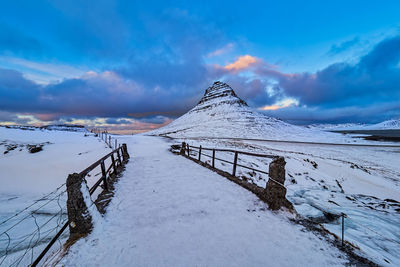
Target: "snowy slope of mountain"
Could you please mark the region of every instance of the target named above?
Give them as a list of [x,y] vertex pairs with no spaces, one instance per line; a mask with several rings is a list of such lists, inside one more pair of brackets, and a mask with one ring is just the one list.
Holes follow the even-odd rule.
[[370,130],[383,130],[396,129],[400,129],[400,119],[392,119],[394,120],[390,120],[384,121],[380,123],[364,127],[363,129]]
[[393,119],[374,124],[350,123],[338,124],[314,124],[308,125],[305,127],[312,129],[318,129],[327,131],[346,130],[399,130],[400,128],[400,119]]
[[269,117],[255,111],[248,106],[246,102],[239,98],[228,84],[217,81],[210,87],[205,92],[204,96],[194,108],[168,125],[148,133],[151,135],[167,135],[173,137],[220,137],[243,138],[253,138],[283,140],[320,141],[327,141],[346,142],[347,138],[333,133],[328,133],[315,129],[309,129],[304,127],[292,125],[277,119]]
[[311,129],[315,129],[328,131],[345,130],[352,129],[350,130],[357,129],[362,129],[367,126],[366,125],[361,123],[342,123],[338,124],[311,124],[304,127],[306,127]]

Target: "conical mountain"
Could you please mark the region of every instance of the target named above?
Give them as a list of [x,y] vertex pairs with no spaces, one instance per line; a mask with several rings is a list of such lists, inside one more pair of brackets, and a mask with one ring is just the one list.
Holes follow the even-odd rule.
[[195,107],[169,124],[163,127],[150,132],[147,134],[156,135],[168,136],[176,138],[216,137],[221,138],[251,138],[262,139],[285,140],[317,140],[321,141],[321,138],[326,141],[326,137],[332,135],[338,138],[338,135],[323,132],[319,130],[309,129],[299,126],[292,125],[275,118],[269,117],[252,109],[244,100],[240,99],[229,85],[223,82],[217,81],[213,85],[206,89],[204,95]]

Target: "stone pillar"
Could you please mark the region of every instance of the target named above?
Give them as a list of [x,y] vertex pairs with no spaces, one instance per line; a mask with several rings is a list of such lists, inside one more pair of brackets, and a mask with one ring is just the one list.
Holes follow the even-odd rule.
[[285,207],[289,209],[293,209],[292,205],[286,198],[286,188],[283,186],[285,181],[285,167],[286,163],[283,157],[278,157],[271,162],[269,166],[269,179],[267,183],[266,188],[264,191],[264,199],[268,204],[270,209],[274,210],[278,210],[282,207]]
[[[85,202],[84,197],[81,191],[82,189],[89,190],[86,185],[86,182],[81,175],[77,173],[73,173],[68,176],[66,184],[68,197],[67,202],[67,210],[69,222],[70,239],[76,236],[85,236],[90,232],[93,227],[92,218],[90,214],[87,206]],[[85,183],[86,188],[83,188],[82,183]]]
[[127,146],[125,143],[123,144],[122,145],[123,149],[122,150],[122,155],[124,160],[128,160],[130,157],[128,153]]
[[181,149],[180,148],[180,153],[181,155],[185,155],[186,147],[186,143],[184,142],[182,142]]

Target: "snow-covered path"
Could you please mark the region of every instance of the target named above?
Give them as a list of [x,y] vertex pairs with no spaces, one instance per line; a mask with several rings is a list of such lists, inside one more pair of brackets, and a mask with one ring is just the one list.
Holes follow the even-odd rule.
[[60,263],[65,266],[288,266],[327,266],[340,265],[346,262],[345,256],[335,248],[310,232],[302,231],[302,227],[289,222],[285,213],[274,213],[266,209],[266,205],[251,193],[213,172],[183,157],[174,155],[168,151],[169,145],[165,140],[156,137],[130,136],[120,139],[127,143],[131,157],[123,177],[118,182],[115,195],[109,206],[105,217],[96,223],[93,231],[88,237],[78,241]]

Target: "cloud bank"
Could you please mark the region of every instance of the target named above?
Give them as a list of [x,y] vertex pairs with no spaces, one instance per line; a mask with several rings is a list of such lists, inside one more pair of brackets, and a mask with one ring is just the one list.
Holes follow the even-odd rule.
[[[25,68],[34,68],[38,73],[49,72],[58,77],[71,72],[77,73],[49,83],[38,83],[21,69],[0,68],[0,121],[20,123],[30,122],[79,122],[121,128],[131,124],[141,130],[162,125],[185,112],[198,102],[207,87],[217,80],[228,82],[242,99],[269,115],[275,116],[298,123],[313,122],[338,122],[351,121],[374,122],[400,116],[400,36],[393,36],[380,42],[357,61],[350,63],[345,61],[332,64],[316,72],[289,73],[253,54],[235,52],[237,41],[227,37],[221,27],[211,20],[197,16],[183,9],[175,8],[158,9],[152,13],[129,13],[133,10],[140,10],[140,3],[125,12],[117,3],[102,2],[98,5],[84,3],[78,7],[65,1],[55,1],[44,5],[41,12],[53,20],[54,27],[45,28],[48,40],[37,39],[15,27],[0,22],[0,55],[16,59],[19,55],[26,61],[17,61]],[[359,44],[359,37],[330,47],[329,54],[340,54]],[[98,63],[98,67],[83,74],[82,69],[72,67],[79,57]],[[40,54],[44,59],[53,58],[68,59],[71,66],[52,64],[32,64]],[[212,58],[228,55],[236,56],[223,63],[215,64],[207,63]],[[50,44],[58,43],[57,49],[64,52],[58,55]]]

